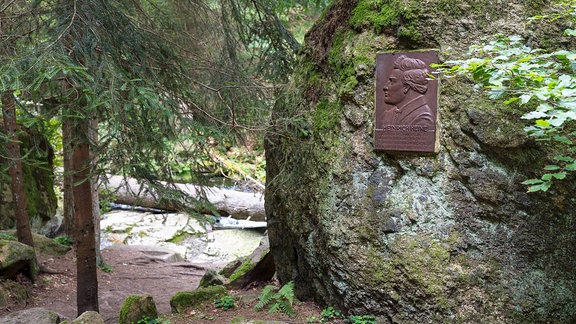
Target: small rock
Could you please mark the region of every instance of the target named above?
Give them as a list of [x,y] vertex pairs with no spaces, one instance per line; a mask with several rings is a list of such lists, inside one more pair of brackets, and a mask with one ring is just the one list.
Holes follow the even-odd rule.
[[201,279],[199,285],[200,288],[203,288],[211,286],[216,286],[223,285],[225,281],[225,278],[221,275],[217,273],[214,269],[208,269],[204,275]]
[[126,298],[121,308],[119,318],[119,324],[127,324],[136,323],[141,320],[146,318],[152,320],[158,318],[158,312],[154,301],[151,295],[144,295],[140,296],[134,295]]
[[79,317],[70,322],[70,324],[104,324],[104,321],[102,317],[98,312],[92,311],[89,311],[82,313]]

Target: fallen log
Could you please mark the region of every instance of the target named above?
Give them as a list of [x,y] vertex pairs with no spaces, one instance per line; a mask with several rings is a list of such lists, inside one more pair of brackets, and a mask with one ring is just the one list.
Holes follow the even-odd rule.
[[[236,219],[248,219],[254,221],[265,221],[264,200],[263,194],[259,193],[249,193],[211,187],[202,187],[190,184],[174,184],[177,189],[195,198],[199,198],[203,192],[208,202],[212,204],[216,210],[223,216],[230,216]],[[126,178],[121,176],[109,175],[100,179],[100,188],[113,193],[115,203],[152,208],[170,210],[178,210],[173,203],[163,203],[150,187],[145,183],[132,178]]]

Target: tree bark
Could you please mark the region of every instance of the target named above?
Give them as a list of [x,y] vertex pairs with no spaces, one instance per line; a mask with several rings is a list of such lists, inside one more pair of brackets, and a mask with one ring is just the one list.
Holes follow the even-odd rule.
[[33,247],[34,243],[29,220],[26,195],[24,185],[20,148],[17,136],[18,127],[16,118],[15,99],[10,91],[5,91],[2,95],[2,107],[4,123],[4,127],[9,139],[7,145],[8,160],[10,164],[9,172],[11,179],[11,184],[18,241]]
[[[105,264],[100,251],[100,209],[98,187],[98,176],[96,172],[96,167],[98,163],[98,154],[92,149],[90,149],[90,157],[92,173],[93,174],[91,183],[92,205],[92,213],[94,228],[96,262],[97,266],[101,266]],[[98,143],[98,118],[94,116],[90,120],[90,127],[88,131],[88,135],[91,143]]]
[[81,119],[75,119],[75,126],[72,133],[74,142],[72,154],[72,176],[74,185],[73,190],[74,214],[74,242],[76,250],[77,262],[77,304],[78,316],[86,311],[99,311],[98,296],[98,285],[96,263],[95,232],[94,220],[93,215],[91,163],[90,156],[90,147],[88,139],[89,122]]
[[63,156],[63,164],[64,168],[63,181],[63,213],[62,232],[70,237],[74,237],[74,217],[73,184],[74,182],[70,170],[72,170],[72,121],[70,117],[67,117],[64,111],[62,113],[62,134]]

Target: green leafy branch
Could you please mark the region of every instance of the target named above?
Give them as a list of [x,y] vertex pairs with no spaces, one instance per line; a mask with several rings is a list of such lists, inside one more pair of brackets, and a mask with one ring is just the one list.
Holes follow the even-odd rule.
[[[481,46],[472,46],[467,54],[468,59],[448,61],[437,67],[447,76],[463,75],[471,77],[478,87],[486,89],[489,98],[503,100],[506,105],[516,103],[526,111],[521,118],[533,122],[524,130],[531,136],[540,141],[548,141],[560,148],[562,153],[555,157],[556,164],[545,166],[545,172],[540,178],[532,179],[522,182],[528,186],[528,192],[547,191],[555,180],[562,180],[571,172],[576,171],[575,144],[576,132],[571,130],[576,119],[576,51],[560,50],[548,53],[540,49],[534,49],[526,46],[520,36],[506,36],[498,33],[494,39]],[[572,31],[567,31],[566,35],[576,34]]]

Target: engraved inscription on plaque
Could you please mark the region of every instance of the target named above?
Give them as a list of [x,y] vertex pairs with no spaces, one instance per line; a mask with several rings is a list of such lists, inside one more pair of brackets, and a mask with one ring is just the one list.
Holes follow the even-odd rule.
[[438,63],[438,57],[436,51],[428,51],[424,52],[388,53],[381,53],[377,55],[376,81],[375,141],[375,151],[398,151],[437,152],[439,146],[437,133],[438,81],[430,77],[433,71],[430,67],[430,63]]

